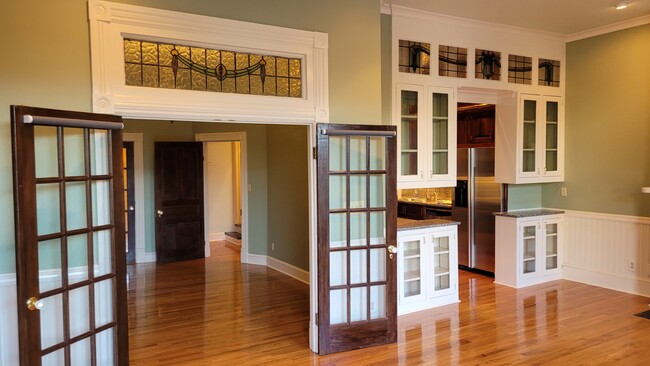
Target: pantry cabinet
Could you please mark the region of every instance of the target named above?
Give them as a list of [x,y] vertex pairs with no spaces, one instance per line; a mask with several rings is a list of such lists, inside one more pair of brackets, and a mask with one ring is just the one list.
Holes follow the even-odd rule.
[[446,304],[459,302],[458,289],[457,231],[457,225],[448,225],[439,227],[398,231],[398,260],[397,264],[398,276],[398,315],[404,314]]
[[515,216],[496,216],[495,283],[501,284],[517,288],[524,287],[549,281],[561,279],[561,272],[562,214],[555,214],[527,217],[529,216],[516,217],[520,214],[511,214]]
[[394,120],[397,128],[399,142],[398,149],[398,188],[446,187],[456,185],[456,104],[453,89],[411,84],[398,84],[396,100],[400,104],[394,108],[395,112]]

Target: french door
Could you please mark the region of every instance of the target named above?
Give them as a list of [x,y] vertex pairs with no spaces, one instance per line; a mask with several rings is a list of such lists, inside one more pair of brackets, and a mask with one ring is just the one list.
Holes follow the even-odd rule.
[[370,126],[317,124],[318,176],[318,239],[319,303],[318,307],[319,353],[324,354],[396,342],[396,165],[396,128],[392,126]]
[[125,244],[121,117],[19,106],[11,106],[12,127],[14,202],[15,211],[19,345],[20,364],[24,366],[53,365],[128,365],[128,338],[125,269]]

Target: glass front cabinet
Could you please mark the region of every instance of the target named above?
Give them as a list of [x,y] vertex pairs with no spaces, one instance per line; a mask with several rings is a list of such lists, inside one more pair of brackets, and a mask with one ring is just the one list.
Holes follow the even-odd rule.
[[515,218],[496,216],[496,257],[495,282],[517,288],[528,286],[561,278],[560,265],[560,254],[562,215],[546,215],[544,216]]
[[433,228],[398,231],[398,315],[426,309],[437,306],[458,302],[457,227],[453,225]]
[[415,188],[456,186],[456,106],[453,88],[428,87],[421,85],[398,84],[396,100],[400,103],[396,110],[395,120],[397,125],[399,142],[398,149],[398,188]]
[[523,178],[532,178],[539,182],[550,181],[546,178],[563,177],[563,161],[560,150],[563,130],[563,121],[561,117],[561,98],[522,94],[520,102],[521,124],[521,135],[520,164],[518,168],[519,175]]

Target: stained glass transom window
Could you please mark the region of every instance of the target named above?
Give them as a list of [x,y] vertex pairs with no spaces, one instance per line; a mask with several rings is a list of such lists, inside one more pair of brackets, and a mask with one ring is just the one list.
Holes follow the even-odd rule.
[[540,58],[539,61],[539,74],[538,81],[539,85],[559,87],[560,83],[559,79],[560,75],[560,61]]
[[480,49],[475,49],[475,78],[479,79],[496,80],[500,80],[501,72],[501,53],[493,51]]
[[444,76],[462,78],[467,78],[467,48],[456,47],[440,45],[439,48],[439,76]]
[[174,44],[124,39],[125,84],[129,86],[137,86],[172,89],[178,89],[245,94],[302,98],[302,59],[224,50],[212,49]]
[[532,82],[532,58],[530,57],[514,55],[509,55],[508,68],[508,81],[511,83],[522,84],[526,84],[530,85]]
[[430,73],[430,44],[405,40],[399,40],[399,71],[402,72],[429,75]]

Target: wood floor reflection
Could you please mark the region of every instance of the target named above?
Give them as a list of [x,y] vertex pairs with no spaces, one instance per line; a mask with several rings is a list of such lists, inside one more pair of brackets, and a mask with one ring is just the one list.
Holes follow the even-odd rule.
[[438,365],[516,364],[541,365],[617,364],[647,365],[650,359],[650,321],[633,315],[647,309],[650,299],[563,280],[518,290],[492,284],[492,279],[461,271],[461,303],[398,317],[398,343],[384,346],[320,357],[308,349],[309,286],[263,266],[241,265],[235,252],[218,242],[212,245],[213,256],[209,259],[162,265],[140,264],[128,267],[129,339],[131,365]]

